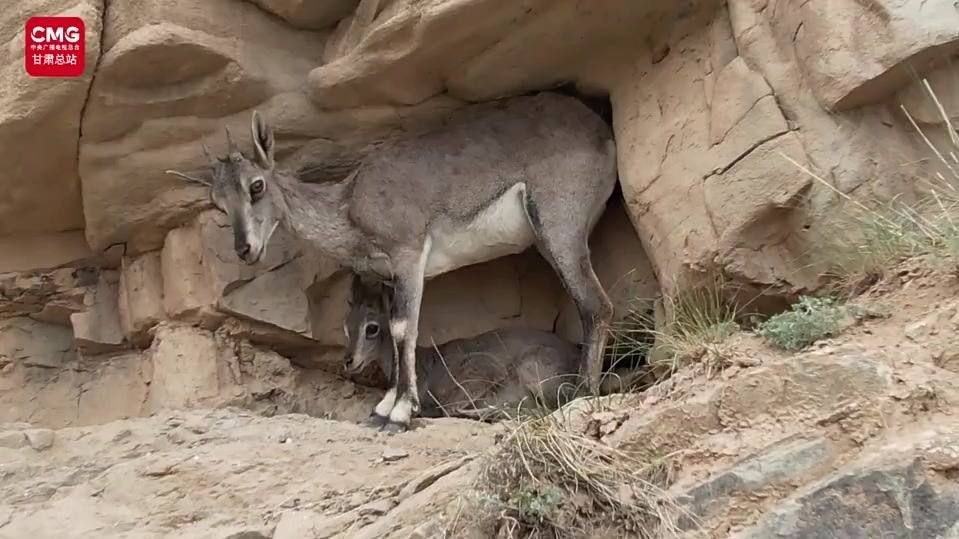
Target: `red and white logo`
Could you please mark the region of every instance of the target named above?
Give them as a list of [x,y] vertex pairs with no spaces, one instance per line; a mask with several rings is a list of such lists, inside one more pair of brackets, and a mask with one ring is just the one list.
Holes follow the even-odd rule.
[[34,77],[78,77],[84,73],[85,45],[85,28],[83,20],[77,17],[33,17],[27,20],[25,28],[25,65],[27,73]]

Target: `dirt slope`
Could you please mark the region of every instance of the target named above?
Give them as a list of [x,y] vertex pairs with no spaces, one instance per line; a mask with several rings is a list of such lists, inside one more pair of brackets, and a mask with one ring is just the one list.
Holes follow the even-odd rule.
[[[402,436],[390,437],[353,424],[295,415],[263,418],[236,409],[161,414],[153,417],[112,422],[101,426],[57,430],[7,428],[0,436],[0,533],[2,539],[91,538],[157,539],[167,537],[190,539],[231,539],[331,537],[360,537],[369,526],[406,527],[419,523],[424,514],[404,515],[397,502],[416,490],[427,489],[417,502],[419,512],[430,508],[432,498],[440,502],[454,491],[441,484],[429,486],[429,482],[451,472],[491,442],[491,427],[465,421],[441,420]],[[325,520],[324,515],[342,515],[332,523]],[[316,528],[318,533],[304,536],[303,530]],[[388,521],[379,522],[388,511]]]

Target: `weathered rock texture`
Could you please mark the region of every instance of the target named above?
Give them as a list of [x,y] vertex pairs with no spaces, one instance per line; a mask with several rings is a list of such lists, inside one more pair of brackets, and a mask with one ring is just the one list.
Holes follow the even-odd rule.
[[150,418],[115,421],[97,428],[72,427],[54,431],[17,423],[0,426],[0,453],[4,461],[4,475],[0,487],[0,537],[7,539],[27,537],[118,537],[130,535],[150,539],[174,536],[186,539],[301,539],[308,537],[340,537],[373,538],[390,536],[393,529],[405,529],[404,538],[422,522],[424,513],[437,513],[450,503],[471,474],[472,457],[491,443],[491,427],[476,422],[444,420],[442,437],[423,429],[400,439],[387,439],[364,427],[295,414],[268,419],[233,409],[229,410],[160,413]]
[[[168,0],[148,3],[63,0],[30,0],[0,19],[6,70],[0,100],[0,153],[8,165],[0,175],[0,344],[6,387],[31,379],[73,379],[74,387],[54,384],[74,408],[107,380],[118,380],[118,409],[142,414],[157,406],[193,406],[228,401],[224,395],[251,391],[228,359],[241,345],[278,353],[298,368],[340,373],[348,280],[343,269],[279,232],[267,258],[254,268],[237,263],[224,217],[211,209],[204,189],[164,174],[165,169],[187,170],[204,164],[201,142],[222,153],[226,127],[248,151],[251,111],[259,110],[276,126],[278,160],[308,181],[338,181],[366,154],[388,138],[433,127],[450,111],[472,102],[539,90],[574,81],[584,92],[610,96],[623,196],[612,201],[591,242],[593,261],[621,316],[639,300],[674,291],[716,272],[771,295],[790,294],[816,286],[817,245],[830,230],[829,215],[838,198],[832,189],[860,195],[900,193],[925,154],[895,105],[905,103],[922,125],[939,128],[939,112],[916,90],[909,73],[927,74],[958,111],[956,70],[946,63],[959,42],[959,13],[945,0],[798,2],[755,0],[656,2],[545,0],[346,0],[320,3],[297,0]],[[578,314],[547,263],[533,250],[438,277],[426,286],[420,344],[438,343],[510,324],[552,329],[573,340],[580,339]],[[23,16],[78,13],[87,22],[87,74],[76,80],[29,79],[22,73]],[[34,414],[33,396],[13,407]],[[356,379],[372,385],[384,383],[371,372]]]
[[886,2],[830,4],[776,2],[772,4],[735,0],[700,32],[663,37],[666,55],[640,55],[611,90],[619,143],[632,149],[620,155],[624,192],[638,230],[666,288],[682,282],[703,269],[717,267],[738,280],[788,291],[815,286],[815,269],[803,265],[817,262],[815,246],[830,230],[826,215],[837,197],[800,167],[806,167],[838,190],[864,197],[901,191],[918,170],[902,164],[923,154],[894,106],[895,92],[907,85],[902,76],[909,66],[926,72],[925,55],[915,55],[957,41],[958,34],[932,30],[917,19],[940,9],[944,18],[955,20],[955,9],[940,1],[926,4]]
[[[0,422],[0,534],[1,538],[56,537],[239,539],[496,537],[480,533],[482,515],[500,513],[476,511],[477,472],[484,466],[506,466],[494,451],[513,428],[455,419],[417,420],[421,427],[393,437],[342,420],[367,413],[368,398],[339,392],[323,378],[312,391],[298,392],[304,382],[281,356],[247,345],[230,348],[221,334],[165,323],[155,333],[152,358],[129,356],[71,372],[86,379],[85,392],[52,396],[53,382],[36,396],[50,407],[38,409],[28,422]],[[890,317],[862,322],[840,336],[793,355],[775,352],[752,336],[741,335],[647,394],[619,395],[569,404],[550,428],[573,430],[578,444],[601,443],[642,458],[662,458],[676,470],[667,495],[686,512],[673,514],[677,528],[689,539],[794,539],[951,538],[959,528],[959,423],[954,419],[959,400],[959,374],[948,368],[959,344],[959,284],[945,275],[902,270],[908,277],[904,287],[862,298],[862,305],[895,305]],[[266,415],[297,409],[304,401],[327,411],[339,402],[333,421],[294,413],[266,418],[238,409],[171,411],[156,406],[161,401],[186,406],[253,405]],[[157,413],[147,417],[113,420],[108,411],[138,405]],[[66,421],[50,421],[57,402]],[[574,511],[589,511],[589,504],[572,499]],[[0,393],[0,414],[6,410],[6,386]],[[656,512],[669,516],[672,504],[662,503]],[[605,537],[630,536],[615,527]],[[455,520],[466,526],[444,534]],[[545,437],[513,443],[544,443]],[[126,387],[121,382],[149,379]],[[59,343],[70,344],[68,330]]]

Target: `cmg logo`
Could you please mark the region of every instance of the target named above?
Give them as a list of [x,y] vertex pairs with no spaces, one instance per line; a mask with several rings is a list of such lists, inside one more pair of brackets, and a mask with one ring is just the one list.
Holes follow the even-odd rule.
[[27,20],[25,28],[25,65],[27,73],[34,77],[77,77],[83,75],[85,64],[85,26],[83,20],[77,17],[33,17]]
[[33,43],[41,43],[48,42],[53,43],[66,42],[75,44],[79,42],[81,34],[80,26],[70,26],[65,28],[61,26],[52,27],[37,25],[30,30],[30,36]]

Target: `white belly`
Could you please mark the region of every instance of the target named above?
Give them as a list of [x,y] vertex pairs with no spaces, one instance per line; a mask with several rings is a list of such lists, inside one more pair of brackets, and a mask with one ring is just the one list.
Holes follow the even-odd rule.
[[430,231],[431,245],[426,264],[425,277],[430,278],[463,267],[522,252],[534,243],[535,237],[524,206],[525,184],[516,184],[504,193],[476,216],[473,221],[464,226],[445,221],[435,223]]

